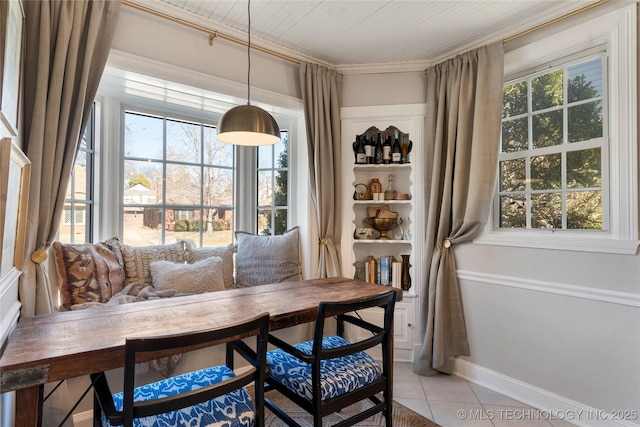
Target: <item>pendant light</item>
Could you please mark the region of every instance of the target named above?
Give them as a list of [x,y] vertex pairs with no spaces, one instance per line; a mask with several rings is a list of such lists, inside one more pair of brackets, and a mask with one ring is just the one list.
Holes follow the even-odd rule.
[[255,146],[271,145],[280,142],[280,130],[274,118],[266,111],[250,104],[250,79],[251,61],[250,57],[251,45],[251,25],[250,0],[248,0],[248,42],[247,47],[248,61],[247,84],[247,104],[235,107],[227,111],[222,117],[218,123],[217,132],[217,139],[223,142],[236,145]]

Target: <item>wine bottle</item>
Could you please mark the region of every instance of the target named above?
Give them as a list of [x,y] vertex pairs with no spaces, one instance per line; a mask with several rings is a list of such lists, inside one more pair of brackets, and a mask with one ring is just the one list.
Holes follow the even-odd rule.
[[364,146],[366,161],[365,163],[369,164],[373,163],[374,155],[373,151],[374,147],[369,139],[368,140],[365,134],[364,141]]
[[392,147],[389,132],[385,132],[385,139],[383,145],[383,163],[386,164],[390,164],[391,162],[391,155]]
[[366,164],[367,162],[367,158],[365,150],[364,143],[360,138],[360,136],[357,136],[358,148],[357,146],[356,153],[356,164]]
[[378,164],[382,164],[383,162],[383,148],[382,143],[381,134],[382,133],[378,132],[377,137],[377,139],[375,147],[375,163]]
[[357,158],[357,154],[360,144],[360,137],[358,136],[356,136],[356,138],[354,142],[352,143],[352,147],[354,154],[354,163],[356,164],[358,163]]
[[402,152],[398,137],[398,132],[396,129],[394,142],[392,148],[392,163],[397,164],[401,163],[402,153]]

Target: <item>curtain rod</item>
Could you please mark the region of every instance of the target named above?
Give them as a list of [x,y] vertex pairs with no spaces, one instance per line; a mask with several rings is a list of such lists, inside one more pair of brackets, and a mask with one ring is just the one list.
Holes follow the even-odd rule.
[[[122,0],[122,4],[139,10],[186,26],[206,33],[209,35],[209,42],[211,45],[216,37],[242,45],[246,47],[248,42],[238,38],[203,26],[174,16],[128,0]],[[300,60],[292,57],[252,43],[251,47],[254,49],[262,52],[296,64],[300,64]]]
[[553,19],[521,32],[506,38],[502,41],[505,43],[509,42],[531,33],[551,25],[565,20],[594,8],[603,4],[607,2],[607,0],[599,0],[584,7],[582,7],[576,10],[565,14]]

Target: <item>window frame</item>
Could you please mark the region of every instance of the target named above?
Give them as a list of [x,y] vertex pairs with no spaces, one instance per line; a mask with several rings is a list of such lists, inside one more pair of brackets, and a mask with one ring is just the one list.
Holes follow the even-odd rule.
[[[538,194],[560,193],[562,198],[562,228],[554,228],[553,232],[574,234],[581,233],[606,233],[609,229],[610,219],[609,192],[604,190],[610,188],[609,183],[609,136],[608,85],[604,84],[599,99],[602,104],[603,136],[585,141],[569,142],[568,137],[568,111],[577,104],[592,103],[594,98],[576,103],[569,102],[567,95],[567,76],[564,72],[574,66],[598,59],[602,65],[602,78],[604,82],[608,81],[607,67],[608,59],[605,45],[585,52],[576,57],[568,58],[559,64],[547,64],[544,70],[528,73],[505,81],[504,87],[523,82],[527,82],[528,107],[525,113],[502,119],[503,123],[516,120],[528,119],[528,148],[504,153],[501,146],[498,161],[498,174],[496,186],[496,196],[493,200],[493,227],[497,230],[516,230],[526,232],[542,229],[531,227],[532,213],[532,197]],[[601,181],[602,229],[565,229],[567,219],[566,193],[586,190],[566,187],[567,177],[566,159],[568,153],[595,148],[601,149]],[[534,111],[532,107],[532,88],[530,82],[540,77],[563,69],[563,100],[561,105]],[[550,111],[563,111],[563,141],[559,144],[542,147],[532,147],[533,133],[533,119],[537,116]],[[532,158],[551,155],[561,155],[561,187],[553,189],[533,189],[529,180],[531,176]],[[515,228],[501,227],[501,196],[512,194],[524,195],[527,199],[526,228]],[[525,191],[501,191],[501,161],[524,160],[527,180]]]
[[[609,162],[608,166],[609,176],[609,230],[601,232],[590,230],[541,230],[499,229],[496,225],[497,212],[493,202],[484,232],[473,241],[478,244],[620,254],[635,254],[640,243],[638,239],[638,139],[637,126],[638,112],[637,97],[637,26],[636,3],[590,19],[550,35],[533,36],[519,41],[517,46],[505,52],[505,83],[555,62],[560,63],[569,62],[571,58],[604,45],[608,56],[608,96]],[[499,195],[496,187],[495,201]]]
[[[102,112],[100,120],[103,124],[101,139],[105,141],[118,141],[117,144],[103,144],[100,148],[100,170],[106,170],[108,174],[98,173],[98,177],[107,176],[111,179],[118,177],[119,182],[123,182],[124,170],[123,138],[124,134],[124,111],[129,110],[215,126],[223,113],[233,106],[244,104],[246,100],[221,93],[226,89],[232,94],[237,87],[235,83],[214,77],[207,77],[209,81],[220,83],[221,91],[214,92],[209,89],[197,88],[178,83],[182,77],[194,74],[191,70],[181,69],[172,76],[165,76],[161,79],[153,76],[153,71],[160,69],[154,61],[141,61],[128,57],[126,63],[127,70],[121,69],[122,53],[115,53],[112,59],[113,65],[107,64],[97,96]],[[298,148],[306,146],[304,135],[303,107],[300,100],[256,89],[252,91],[263,97],[263,103],[253,102],[270,112],[282,130],[287,130],[290,138],[289,155],[289,225],[308,226],[308,211],[299,195],[304,193],[305,174],[297,169],[303,164],[301,157],[305,152]],[[252,147],[236,146],[235,207],[233,230],[256,233],[255,192],[256,149]],[[99,239],[122,235],[123,189],[119,186],[107,185],[103,182],[98,182],[101,203],[96,204],[102,221],[97,221],[95,229]],[[141,67],[146,74],[138,74]],[[247,92],[243,84],[243,92]]]

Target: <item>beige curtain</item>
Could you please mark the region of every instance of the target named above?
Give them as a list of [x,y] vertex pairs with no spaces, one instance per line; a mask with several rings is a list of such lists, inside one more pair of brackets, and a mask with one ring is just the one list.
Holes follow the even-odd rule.
[[335,238],[340,232],[340,210],[338,201],[338,192],[340,164],[340,120],[339,91],[342,75],[325,67],[301,61],[299,71],[306,126],[309,161],[311,197],[315,210],[319,240],[319,256],[317,278],[341,276],[341,271]]
[[27,223],[25,261],[18,294],[22,305],[22,316],[49,313],[54,309],[52,294],[42,256],[55,237],[63,210],[65,194],[81,133],[86,124],[110,48],[121,2],[108,0],[74,1],[39,0],[41,1],[22,1],[25,9],[25,57],[23,75],[24,98],[23,149],[32,163],[32,171]]
[[458,56],[427,70],[427,90],[426,145],[428,170],[432,170],[426,224],[426,239],[427,291],[421,301],[424,318],[421,332],[425,342],[414,367],[415,372],[422,375],[430,375],[437,372],[452,373],[454,357],[470,354],[456,270],[455,245],[472,239],[480,233],[486,222],[495,187],[501,122],[503,75],[503,47],[501,42]]

